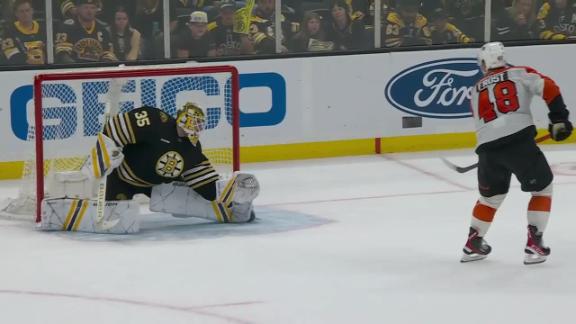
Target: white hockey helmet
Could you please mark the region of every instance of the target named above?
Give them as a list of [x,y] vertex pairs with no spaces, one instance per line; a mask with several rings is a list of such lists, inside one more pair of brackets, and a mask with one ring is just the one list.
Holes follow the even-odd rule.
[[488,70],[506,66],[506,63],[504,59],[504,45],[500,42],[489,42],[482,46],[478,55],[478,63],[485,73]]

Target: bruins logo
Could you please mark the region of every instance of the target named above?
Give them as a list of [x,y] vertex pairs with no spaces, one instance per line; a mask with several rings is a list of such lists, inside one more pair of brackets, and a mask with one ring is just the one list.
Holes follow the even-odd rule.
[[78,58],[81,59],[91,61],[99,61],[101,57],[103,52],[103,48],[101,43],[97,39],[89,38],[83,38],[77,42],[74,46],[74,50],[77,54]]
[[156,163],[156,173],[162,177],[173,178],[180,176],[183,170],[184,164],[184,160],[182,156],[177,152],[173,151],[169,151],[161,156]]

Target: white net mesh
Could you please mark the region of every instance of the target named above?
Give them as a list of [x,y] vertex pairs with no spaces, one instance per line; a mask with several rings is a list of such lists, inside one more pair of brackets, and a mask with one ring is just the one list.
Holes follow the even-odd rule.
[[[175,118],[177,109],[187,102],[194,102],[202,108],[206,117],[206,126],[200,137],[204,153],[219,172],[225,176],[233,171],[234,160],[233,147],[234,112],[232,93],[232,72],[223,68],[208,72],[192,68],[170,69],[173,73],[166,74],[166,70],[142,70],[124,71],[118,75],[102,75],[103,71],[85,72],[82,79],[67,79],[65,74],[55,80],[43,81],[41,87],[42,96],[41,101],[43,120],[43,158],[45,185],[54,173],[79,170],[95,141],[95,136],[102,130],[103,116],[107,104],[116,108],[112,113],[126,112],[142,106],[158,107]],[[35,213],[36,205],[36,153],[33,157],[24,163],[22,183],[18,198],[12,200],[3,208],[4,214],[18,214],[31,215]],[[35,140],[32,125],[29,130],[28,140]],[[45,187],[45,197],[50,197],[50,191]],[[30,125],[34,124],[33,120],[29,120]]]

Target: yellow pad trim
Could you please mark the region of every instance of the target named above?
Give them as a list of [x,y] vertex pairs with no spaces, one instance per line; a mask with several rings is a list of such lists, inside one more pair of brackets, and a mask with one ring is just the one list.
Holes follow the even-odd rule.
[[90,202],[84,200],[80,202],[83,204],[74,224],[73,225],[72,231],[77,231],[82,221],[88,206],[89,206]]
[[70,222],[77,207],[79,200],[73,200],[73,201],[70,207],[65,221],[62,227],[62,230],[65,231],[69,225]]
[[[227,196],[229,191],[232,189],[234,184],[235,184],[237,176],[235,175],[234,175],[227,184],[223,191],[221,193],[219,198],[218,196],[218,200],[225,203],[225,201],[222,201],[222,198]],[[227,200],[230,200],[230,197],[233,197],[233,194],[230,194]]]
[[95,147],[92,150],[91,156],[92,158],[92,164],[95,178],[99,178],[100,177],[100,173],[99,166],[97,158],[97,151]]
[[108,153],[107,148],[105,144],[104,139],[101,133],[99,133],[98,136],[98,141],[100,145],[102,153],[104,159],[104,163],[106,167],[106,169],[109,169],[111,165],[110,158]]
[[218,206],[216,201],[212,201],[211,204],[214,211],[214,213],[218,222],[220,223],[224,223],[223,218],[221,214]]

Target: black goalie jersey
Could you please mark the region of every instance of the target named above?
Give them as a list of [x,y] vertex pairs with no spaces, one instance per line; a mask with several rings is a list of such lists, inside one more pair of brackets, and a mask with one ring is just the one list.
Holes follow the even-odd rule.
[[201,187],[213,183],[220,178],[203,153],[199,142],[195,145],[186,137],[178,137],[176,120],[159,109],[151,107],[142,107],[123,114],[119,114],[110,119],[105,128],[104,134],[114,140],[118,145],[123,147],[124,161],[109,177],[107,199],[112,200],[131,199],[134,194],[139,193],[149,194],[150,188],[154,185],[176,181],[184,182],[192,188],[197,190]]
[[56,35],[55,48],[56,58],[59,63],[87,62],[108,61],[117,61],[113,51],[111,40],[109,33],[103,25],[97,21],[93,21],[91,28],[85,28],[76,20],[69,19],[64,22]]

